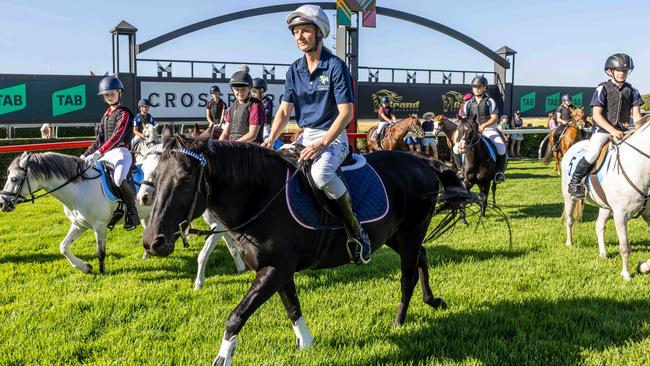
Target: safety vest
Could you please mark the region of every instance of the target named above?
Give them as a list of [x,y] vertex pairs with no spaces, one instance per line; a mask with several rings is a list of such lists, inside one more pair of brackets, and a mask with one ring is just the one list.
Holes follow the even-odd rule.
[[122,136],[121,140],[116,143],[113,147],[119,147],[124,146],[130,149],[130,143],[133,138],[133,115],[129,109],[122,105],[118,105],[116,109],[109,115],[104,115],[98,127],[99,131],[98,132],[100,144],[104,144],[115,132],[118,122],[118,118],[122,118],[123,113],[129,113],[129,120]]
[[480,102],[477,101],[475,96],[467,102],[470,103],[467,118],[471,120],[480,125],[486,122],[490,119],[490,110],[488,105],[489,97],[487,94],[484,94]]
[[[261,103],[256,99],[251,97],[241,104],[235,101],[230,110],[231,119],[230,120],[230,132],[229,136],[230,140],[237,140],[249,132],[250,123],[249,120],[250,115],[249,108],[253,103]],[[256,141],[258,142],[262,142],[263,129],[260,127]]]
[[610,81],[607,81],[600,84],[602,86],[607,90],[607,100],[604,106],[604,113],[608,122],[618,129],[623,129],[623,123],[626,123],[630,121],[631,110],[632,106],[632,88],[630,84],[624,83],[620,89]]
[[574,109],[570,106],[561,105],[559,108],[559,112],[561,116],[562,119],[566,121],[570,121],[571,119],[571,115],[573,110]]

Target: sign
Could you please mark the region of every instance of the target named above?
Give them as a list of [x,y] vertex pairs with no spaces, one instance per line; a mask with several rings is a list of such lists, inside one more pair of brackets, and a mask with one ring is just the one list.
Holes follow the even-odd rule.
[[57,91],[52,94],[52,117],[58,116],[75,111],[84,109],[86,106],[86,84],[75,86]]
[[560,103],[560,93],[558,92],[553,94],[549,95],[545,98],[545,113],[551,112],[554,111],[559,107]]
[[[222,92],[221,97],[229,107],[235,99],[228,84],[224,82],[196,81],[155,81],[154,77],[152,81],[144,80],[140,82],[140,92],[141,98],[148,98],[151,104],[151,109],[150,113],[157,119],[205,120],[206,116],[206,108],[207,104],[212,98],[209,92],[211,86],[217,85]],[[267,80],[269,90],[265,93],[273,102],[274,108],[276,112],[284,90],[284,85],[283,81],[277,83]]]
[[574,106],[579,108],[583,106],[583,93],[581,92],[572,96],[572,103]]
[[534,91],[525,95],[521,96],[520,101],[519,109],[520,113],[522,113],[526,112],[535,108],[536,102],[536,92]]
[[26,88],[26,84],[22,83],[8,88],[0,89],[0,115],[1,115],[21,110],[26,108],[27,104]]
[[351,27],[351,10],[346,0],[337,0],[336,3],[337,14],[336,19],[337,17],[337,26],[342,26]]

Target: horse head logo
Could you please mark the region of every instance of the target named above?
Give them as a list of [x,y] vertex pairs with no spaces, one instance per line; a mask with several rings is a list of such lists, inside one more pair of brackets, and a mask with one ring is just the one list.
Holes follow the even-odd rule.
[[382,97],[388,97],[390,101],[391,105],[393,105],[398,102],[402,101],[402,96],[398,95],[397,93],[387,89],[382,89],[372,94],[373,104],[376,112],[381,104]]
[[456,111],[461,108],[463,101],[463,94],[455,91],[449,91],[442,95],[443,108],[443,112]]

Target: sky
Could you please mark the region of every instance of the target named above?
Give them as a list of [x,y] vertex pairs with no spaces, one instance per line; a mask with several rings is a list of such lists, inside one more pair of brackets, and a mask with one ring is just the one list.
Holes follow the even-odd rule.
[[[650,93],[650,50],[644,28],[650,8],[650,1],[558,0],[536,1],[493,0],[489,1],[410,1],[378,0],[376,5],[419,15],[452,28],[495,50],[505,45],[517,51],[515,63],[515,85],[595,86],[607,78],[603,71],[604,60],[613,53],[624,52],[632,56],[636,67],[628,80],[643,93]],[[124,19],[138,29],[136,42],[140,43],[181,27],[217,16],[262,6],[287,3],[292,1],[181,1],[159,0],[155,1],[35,0],[0,0],[0,73],[87,75],[91,69],[99,75],[112,69],[110,29]],[[244,19],[212,27],[187,35],[142,53],[137,57],[245,62],[290,63],[300,56],[284,21],[286,14],[276,13]],[[434,69],[460,69],[493,71],[493,62],[474,49],[441,33],[401,20],[377,16],[377,28],[362,28],[359,37],[359,64],[363,66]],[[154,65],[141,65],[139,70],[144,74],[154,73]],[[334,40],[331,35],[324,43],[333,49]],[[327,11],[333,26],[335,20],[334,11]]]

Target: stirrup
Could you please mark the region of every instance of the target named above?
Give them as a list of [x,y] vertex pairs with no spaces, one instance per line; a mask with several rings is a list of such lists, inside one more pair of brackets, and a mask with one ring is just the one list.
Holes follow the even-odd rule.
[[496,184],[505,182],[505,174],[502,172],[497,172],[495,175],[494,180]]
[[[370,262],[370,256],[371,248],[369,243],[366,243],[368,247],[364,254],[364,244],[359,240],[355,238],[348,238],[346,245],[347,250],[350,258],[350,262],[357,265],[366,264]],[[364,235],[365,233],[361,234]],[[367,234],[366,237],[367,240]]]
[[135,223],[129,223],[129,218],[133,217],[132,216],[128,211],[125,213],[124,222],[123,228],[127,231],[133,230],[137,228],[140,224],[141,223],[137,220],[135,220]]
[[568,191],[568,192],[572,197],[573,198],[577,200],[581,200],[585,199],[586,195],[586,185],[581,183],[576,183],[578,184],[569,184]]

